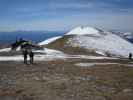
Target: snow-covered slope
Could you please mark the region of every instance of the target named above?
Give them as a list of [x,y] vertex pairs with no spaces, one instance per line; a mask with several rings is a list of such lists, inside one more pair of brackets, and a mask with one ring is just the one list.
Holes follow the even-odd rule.
[[118,56],[128,57],[128,55],[130,52],[133,53],[133,44],[120,37],[119,36],[114,34],[110,32],[104,31],[99,30],[99,29],[87,27],[80,27],[73,29],[73,30],[66,34],[67,35],[74,35],[72,39],[71,37],[67,43],[72,46],[75,47],[79,47],[91,50],[102,52],[104,54],[108,54]]
[[114,34],[119,35],[119,36],[124,38],[127,39],[133,39],[133,33],[129,32],[124,32],[126,33],[122,32],[117,32],[113,31]]
[[124,37],[127,39],[133,39],[133,33],[127,32],[123,34],[123,38]]
[[131,32],[122,32],[112,31],[112,33],[117,35],[123,38],[132,43],[133,43],[133,33]]
[[74,29],[66,34],[64,35],[88,35],[99,36],[100,34],[98,33],[103,33],[103,31],[95,28],[89,27],[78,27]]
[[39,43],[39,45],[45,45],[55,41],[56,40],[62,37],[63,36],[56,36],[58,37],[53,37],[46,40]]

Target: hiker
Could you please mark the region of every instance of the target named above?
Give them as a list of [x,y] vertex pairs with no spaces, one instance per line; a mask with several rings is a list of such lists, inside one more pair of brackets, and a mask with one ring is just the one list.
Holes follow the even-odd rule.
[[24,63],[25,64],[27,64],[27,60],[28,52],[27,50],[23,50]]
[[31,50],[29,53],[30,60],[30,64],[33,64],[34,60],[34,54]]
[[132,60],[132,53],[129,53],[129,60]]

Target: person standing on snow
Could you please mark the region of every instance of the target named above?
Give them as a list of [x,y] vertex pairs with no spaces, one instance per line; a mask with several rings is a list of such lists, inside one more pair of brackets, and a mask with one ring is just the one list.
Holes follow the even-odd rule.
[[132,60],[132,53],[129,53],[129,60]]
[[28,64],[27,63],[28,51],[27,50],[23,50],[24,63],[24,64]]
[[34,60],[34,55],[33,51],[30,51],[29,54],[30,60],[30,64],[33,64]]

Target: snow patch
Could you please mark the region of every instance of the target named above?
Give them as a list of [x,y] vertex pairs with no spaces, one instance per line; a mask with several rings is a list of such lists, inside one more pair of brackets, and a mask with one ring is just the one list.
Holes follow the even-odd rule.
[[118,58],[110,57],[98,56],[93,56],[81,55],[67,55],[67,58],[71,58],[80,59],[86,59],[97,60],[106,59],[110,60],[111,58],[111,60],[116,59],[120,59]]
[[[0,49],[0,52],[9,52],[13,50],[10,48],[3,48],[5,49]],[[18,47],[17,48],[15,51],[21,51],[21,47],[20,46]]]
[[10,52],[11,50],[11,48],[3,48],[5,49],[0,49],[0,52]]
[[0,56],[0,61],[23,61],[23,57],[19,55],[20,56]]
[[[32,52],[38,53],[42,53],[40,54],[35,54],[35,61],[51,61],[59,59],[63,60],[70,59],[118,59],[116,58],[102,57],[91,56],[83,55],[69,55],[57,50],[55,50],[46,48],[43,50],[35,50]],[[22,55],[19,55],[15,56],[0,56],[0,61],[23,61],[23,56]],[[29,61],[29,58],[28,59]]]
[[133,67],[133,65],[131,64],[119,64],[120,66],[123,65],[121,66]]
[[16,51],[21,51],[21,47],[19,47],[21,46],[17,47]]
[[84,68],[88,68],[98,65],[110,65],[114,64],[112,65],[117,64],[119,63],[78,63],[74,65],[79,66]]
[[42,50],[35,50],[32,52],[39,53],[43,53],[49,55],[66,55],[62,52],[57,50],[45,48]]
[[107,55],[102,51],[96,51],[96,53],[104,56]]
[[[66,54],[65,54],[62,52],[57,50],[49,49],[45,48],[44,50],[35,50],[32,52],[37,53],[43,53],[41,54],[35,54],[35,61],[49,61],[53,60],[62,59],[64,60],[66,58]],[[15,56],[0,56],[0,61],[23,61],[23,56],[22,55],[19,55]]]

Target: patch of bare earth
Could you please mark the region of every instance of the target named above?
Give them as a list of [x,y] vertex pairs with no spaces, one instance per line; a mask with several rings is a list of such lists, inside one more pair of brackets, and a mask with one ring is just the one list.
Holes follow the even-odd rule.
[[70,41],[68,40],[74,37],[70,35],[71,36],[65,36],[59,39],[58,39],[55,41],[45,46],[46,47],[52,49],[54,49],[62,51],[65,53],[70,54],[75,54],[82,55],[80,54],[85,55],[93,55],[97,56],[99,55],[94,52],[96,51],[84,49],[79,47],[73,47],[71,46],[66,42]]
[[[69,59],[67,60],[61,60],[42,62],[35,62],[35,64],[31,65],[25,65],[21,62],[0,62],[0,100],[133,100],[133,67],[129,66],[126,66],[131,62],[127,60],[93,60],[73,59]],[[100,65],[96,65],[92,67],[84,68],[74,65],[77,63],[81,63],[79,62],[86,63],[92,62],[95,63],[101,62],[120,63],[118,64]]]

